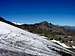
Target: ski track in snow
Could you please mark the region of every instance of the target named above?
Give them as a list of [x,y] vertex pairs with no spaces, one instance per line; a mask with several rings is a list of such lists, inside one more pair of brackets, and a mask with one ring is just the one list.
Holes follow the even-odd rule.
[[29,54],[40,56],[63,56],[61,55],[57,52],[52,50],[53,49],[57,50],[58,51],[63,51],[67,53],[71,52],[72,53],[74,52],[68,50],[67,49],[60,46],[56,44],[51,41],[49,41],[45,39],[43,39],[47,37],[36,35],[38,34],[34,34],[27,31],[25,31],[16,27],[10,25],[3,22],[0,22],[0,48],[3,49],[14,51],[17,51]]

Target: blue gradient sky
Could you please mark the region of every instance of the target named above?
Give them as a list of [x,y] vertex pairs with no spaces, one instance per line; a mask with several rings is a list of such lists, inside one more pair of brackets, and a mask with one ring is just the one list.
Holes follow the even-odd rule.
[[13,22],[26,23],[35,23],[43,21],[53,22],[51,23],[61,25],[66,25],[75,26],[75,0],[0,0],[0,16],[2,16],[6,19]]

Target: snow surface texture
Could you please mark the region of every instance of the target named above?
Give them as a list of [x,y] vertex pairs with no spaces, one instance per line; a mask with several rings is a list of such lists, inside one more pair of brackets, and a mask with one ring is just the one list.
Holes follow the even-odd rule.
[[[25,56],[31,56],[31,55],[34,56],[64,56],[62,55],[72,56],[69,54],[74,54],[72,51],[68,50],[67,49],[62,47],[62,46],[56,44],[51,41],[49,41],[45,39],[43,39],[47,37],[36,35],[38,34],[29,33],[31,32],[25,31],[23,30],[8,24],[4,23],[5,22],[0,22],[0,56],[7,56],[5,55],[10,56],[24,56],[23,54],[27,54]],[[5,50],[5,53],[7,50],[12,51],[7,53],[11,54],[9,53],[13,52],[11,53],[17,52],[21,52],[18,54],[20,55],[8,55],[6,52],[6,54],[2,53],[1,55],[1,49],[2,51]],[[23,53],[22,55],[20,53]]]
[[64,47],[67,48],[72,48],[63,43],[59,43],[61,42],[56,40],[50,40],[52,41],[59,44]]

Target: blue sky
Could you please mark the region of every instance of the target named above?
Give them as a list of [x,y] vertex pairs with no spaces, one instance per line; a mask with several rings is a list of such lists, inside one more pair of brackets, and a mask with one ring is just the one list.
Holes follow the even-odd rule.
[[25,23],[30,23],[28,24],[33,23],[35,23],[44,21],[53,22],[51,23],[58,25],[56,24],[61,25],[66,25],[75,26],[75,0],[0,0],[0,16],[2,16],[7,20],[14,22]]

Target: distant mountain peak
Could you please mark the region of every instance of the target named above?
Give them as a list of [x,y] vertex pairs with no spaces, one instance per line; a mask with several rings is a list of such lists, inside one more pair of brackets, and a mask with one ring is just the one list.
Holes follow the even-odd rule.
[[44,21],[40,23],[44,24],[48,24],[48,22],[46,21]]
[[46,21],[42,21],[44,22],[39,23],[39,25],[48,26],[49,26],[49,23]]
[[39,24],[41,24],[51,26],[49,25],[53,25],[53,24],[46,21],[44,21]]

